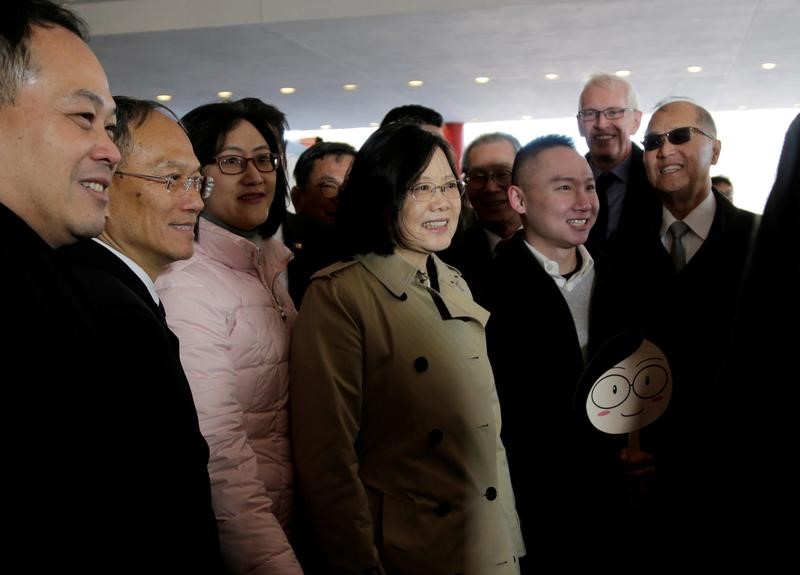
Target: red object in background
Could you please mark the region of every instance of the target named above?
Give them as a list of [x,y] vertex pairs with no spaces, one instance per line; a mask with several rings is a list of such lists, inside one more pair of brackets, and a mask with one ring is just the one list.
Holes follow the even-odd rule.
[[460,175],[461,168],[460,166],[460,162],[463,149],[463,122],[446,122],[443,127],[444,137],[451,145],[453,147],[458,175]]

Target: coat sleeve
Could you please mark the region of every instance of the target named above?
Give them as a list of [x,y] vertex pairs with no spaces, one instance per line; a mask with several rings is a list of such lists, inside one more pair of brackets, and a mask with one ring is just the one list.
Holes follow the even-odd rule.
[[365,343],[355,297],[345,297],[337,288],[336,279],[321,278],[313,280],[306,293],[293,331],[290,375],[293,441],[299,491],[318,545],[325,557],[330,573],[382,573],[366,488],[360,479],[357,445],[361,421],[363,372]]
[[167,281],[159,282],[158,291],[166,309],[169,326],[179,338],[181,360],[191,387],[198,414],[200,428],[210,448],[209,472],[214,510],[217,519],[221,549],[226,563],[232,572],[263,575],[274,574],[299,575],[302,570],[280,524],[271,511],[272,502],[263,483],[258,476],[257,459],[245,432],[243,411],[238,398],[237,381],[230,342],[232,312],[225,303],[226,297],[205,286],[201,280],[185,272],[171,275]]

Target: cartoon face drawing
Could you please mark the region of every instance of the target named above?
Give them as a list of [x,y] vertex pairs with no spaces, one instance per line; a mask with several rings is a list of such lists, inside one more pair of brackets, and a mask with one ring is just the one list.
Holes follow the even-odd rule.
[[603,373],[593,384],[586,400],[586,410],[590,421],[597,429],[610,434],[621,434],[640,429],[656,420],[665,410],[670,401],[672,390],[672,377],[668,362],[662,351],[646,338],[635,352]]

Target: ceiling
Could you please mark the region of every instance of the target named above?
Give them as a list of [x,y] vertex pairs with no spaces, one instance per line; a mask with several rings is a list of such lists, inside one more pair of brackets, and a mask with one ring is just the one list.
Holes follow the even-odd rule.
[[[380,120],[389,108],[415,102],[438,109],[449,122],[467,122],[574,116],[581,87],[589,73],[628,70],[645,112],[666,96],[690,96],[711,110],[800,107],[800,0],[532,0],[528,1],[474,0],[133,0],[122,1],[74,0],[68,3],[91,25],[92,45],[108,74],[112,93],[149,98],[165,93],[174,95],[169,105],[179,114],[216,99],[218,90],[231,90],[235,97],[257,96],[286,112],[292,130],[318,129],[323,123],[338,128],[363,127]],[[296,87],[293,95],[280,94],[280,87]],[[760,68],[764,61],[778,64],[769,72]],[[409,88],[408,80],[424,80],[422,87]],[[477,75],[490,77],[488,84],[475,84]],[[359,85],[353,92],[341,88],[346,82]],[[688,73],[687,66],[703,66],[700,73]],[[558,73],[558,80],[545,80],[546,73]]]

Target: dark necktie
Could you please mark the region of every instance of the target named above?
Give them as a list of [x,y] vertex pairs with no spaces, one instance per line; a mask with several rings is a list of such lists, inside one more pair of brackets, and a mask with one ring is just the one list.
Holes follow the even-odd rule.
[[596,192],[598,197],[599,207],[599,212],[593,228],[597,230],[595,234],[601,241],[605,241],[609,235],[608,230],[608,188],[617,180],[616,176],[611,172],[604,172],[596,178]]
[[689,230],[689,226],[682,221],[677,220],[671,224],[668,230],[672,238],[671,257],[677,271],[680,272],[686,263],[686,255],[685,248],[682,242],[682,238]]

